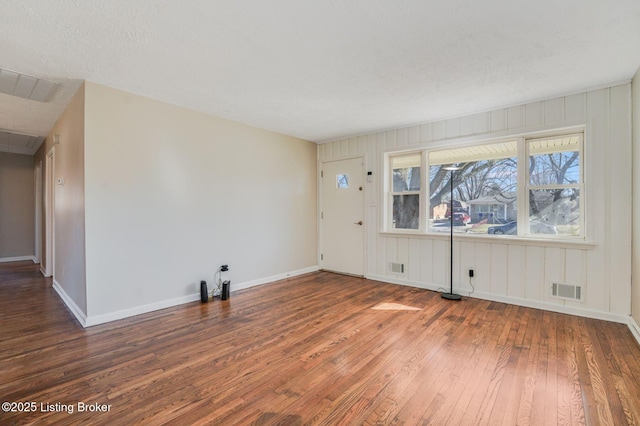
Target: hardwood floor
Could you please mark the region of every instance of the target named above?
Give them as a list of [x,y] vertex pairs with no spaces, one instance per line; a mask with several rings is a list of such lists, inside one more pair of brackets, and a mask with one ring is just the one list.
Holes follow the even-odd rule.
[[[189,304],[82,330],[33,263],[22,262],[0,265],[0,399],[4,402],[36,402],[35,413],[0,412],[0,424],[200,424],[359,425],[363,424],[508,425],[640,424],[640,347],[624,325],[467,298],[459,302],[446,301],[434,292],[321,272],[232,293],[230,300]],[[396,303],[423,309],[418,311],[370,309],[381,302]],[[107,412],[78,411],[78,404],[104,404]]]

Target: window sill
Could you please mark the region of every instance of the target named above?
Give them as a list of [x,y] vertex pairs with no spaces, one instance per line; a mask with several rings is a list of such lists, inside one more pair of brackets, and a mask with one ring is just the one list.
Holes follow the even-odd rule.
[[[493,244],[546,247],[559,248],[582,249],[594,249],[597,244],[593,241],[562,239],[508,236],[471,235],[458,233],[454,233],[454,240],[469,242],[477,242]],[[383,231],[378,234],[383,237],[408,238],[436,240],[449,240],[451,234],[445,233],[430,233],[408,232],[393,232]]]

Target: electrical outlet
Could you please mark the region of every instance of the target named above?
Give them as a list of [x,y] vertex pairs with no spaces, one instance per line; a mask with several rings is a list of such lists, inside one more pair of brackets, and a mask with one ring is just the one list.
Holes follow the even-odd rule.
[[473,268],[469,268],[468,272],[468,276],[471,278],[475,277],[474,276],[474,270]]

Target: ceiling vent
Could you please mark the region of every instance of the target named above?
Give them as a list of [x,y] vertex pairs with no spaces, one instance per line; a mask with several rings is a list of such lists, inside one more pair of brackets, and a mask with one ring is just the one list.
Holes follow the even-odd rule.
[[34,154],[43,142],[44,138],[40,136],[36,136],[13,133],[12,132],[0,130],[0,152],[6,152],[30,155]]
[[10,95],[41,102],[47,101],[56,87],[56,83],[49,81],[3,69],[0,69],[0,93],[4,93]]

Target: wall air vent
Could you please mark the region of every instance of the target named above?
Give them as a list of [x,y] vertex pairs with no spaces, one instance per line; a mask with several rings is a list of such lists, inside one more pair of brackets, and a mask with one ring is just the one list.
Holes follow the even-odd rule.
[[568,300],[583,301],[583,295],[582,286],[579,286],[562,283],[552,283],[551,290],[551,297]]
[[390,264],[391,272],[396,273],[404,273],[404,264],[400,263],[392,263]]

